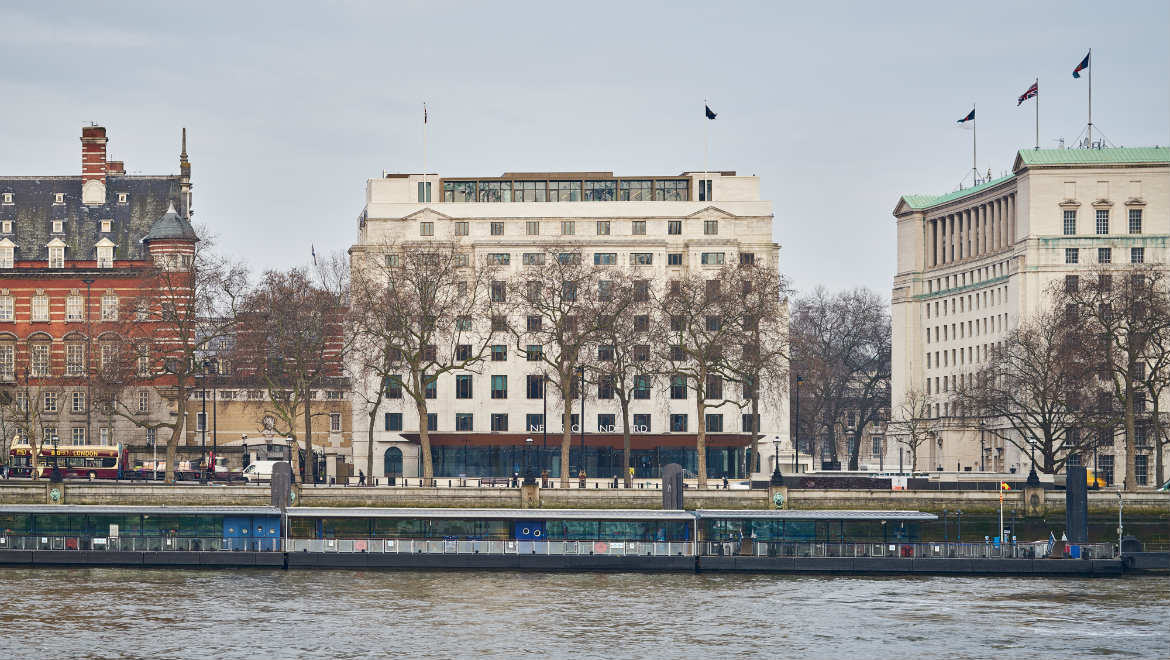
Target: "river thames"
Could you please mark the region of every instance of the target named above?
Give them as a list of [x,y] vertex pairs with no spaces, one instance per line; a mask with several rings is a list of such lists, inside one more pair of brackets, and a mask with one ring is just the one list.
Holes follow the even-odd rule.
[[1109,579],[1051,579],[932,577],[860,577],[604,573],[410,572],[0,568],[0,658],[364,658],[368,657],[507,658],[525,657],[626,658],[688,657],[916,658],[1165,657],[1170,644],[1170,577],[1158,575]]

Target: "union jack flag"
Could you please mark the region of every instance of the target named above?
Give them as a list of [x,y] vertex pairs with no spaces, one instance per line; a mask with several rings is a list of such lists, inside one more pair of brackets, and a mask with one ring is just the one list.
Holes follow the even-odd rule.
[[1018,99],[1017,107],[1022,104],[1025,100],[1038,96],[1038,82],[1034,82]]

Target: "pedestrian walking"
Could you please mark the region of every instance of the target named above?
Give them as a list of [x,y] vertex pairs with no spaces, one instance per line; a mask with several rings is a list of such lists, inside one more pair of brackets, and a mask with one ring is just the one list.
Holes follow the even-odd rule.
[[366,483],[366,475],[365,477],[364,471],[359,469],[359,485],[365,485]]

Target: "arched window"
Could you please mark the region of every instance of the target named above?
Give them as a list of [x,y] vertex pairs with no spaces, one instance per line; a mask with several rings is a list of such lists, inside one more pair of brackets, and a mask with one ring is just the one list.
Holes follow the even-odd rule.
[[398,477],[402,476],[403,464],[403,455],[401,450],[395,446],[387,449],[384,455],[384,473],[387,477],[392,476]]

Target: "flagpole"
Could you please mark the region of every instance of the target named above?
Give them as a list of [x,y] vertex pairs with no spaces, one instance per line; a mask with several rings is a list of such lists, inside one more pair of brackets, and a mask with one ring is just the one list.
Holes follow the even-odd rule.
[[[978,184],[977,152],[977,145],[976,141],[977,131],[977,119],[973,117],[972,120],[973,144],[973,186]],[[973,103],[972,113],[975,113],[975,104]]]
[[704,99],[705,108],[704,111],[704,155],[703,159],[704,169],[704,175],[701,184],[701,195],[706,201],[711,202],[706,193],[707,180],[709,175],[708,170],[708,148],[709,124],[710,120],[706,115],[708,100]]
[[1039,139],[1038,124],[1039,116],[1038,107],[1039,103],[1038,84],[1038,75],[1034,84],[1037,90],[1036,94],[1035,123],[1035,150],[1039,150]]
[[424,125],[422,131],[422,144],[423,166],[423,201],[425,204],[428,200],[428,182],[426,162],[426,143],[427,115],[426,104],[424,101]]
[[1094,67],[1091,58],[1091,47],[1088,53],[1089,66],[1088,83],[1088,144],[1089,148],[1092,148],[1092,128],[1093,124],[1092,119],[1092,71]]

